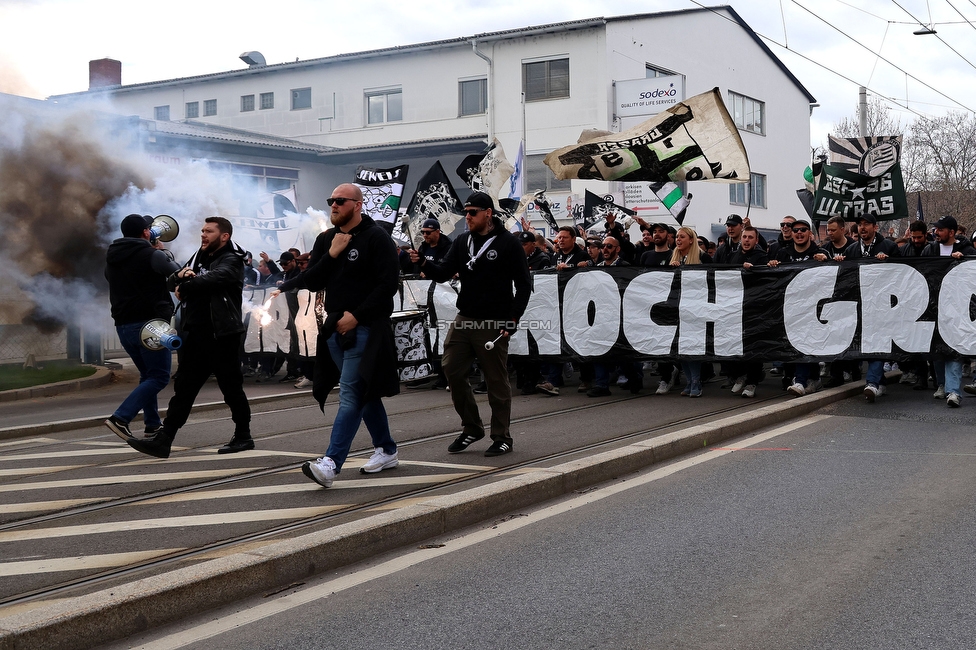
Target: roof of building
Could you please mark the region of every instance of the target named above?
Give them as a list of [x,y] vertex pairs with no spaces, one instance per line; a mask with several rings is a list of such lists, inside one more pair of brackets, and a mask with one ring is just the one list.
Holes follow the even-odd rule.
[[608,23],[639,19],[658,18],[694,13],[709,12],[727,19],[721,12],[727,12],[733,21],[740,25],[812,103],[816,100],[785,65],[765,44],[756,32],[729,5],[713,6],[670,11],[576,20],[490,32],[454,38],[358,52],[346,53],[325,57],[283,63],[253,66],[244,69],[127,85],[115,85],[91,90],[52,96],[52,98],[65,97],[95,93],[113,93],[142,90],[148,88],[210,81],[283,70],[291,70],[359,59],[374,58],[408,52],[412,53],[480,41],[500,40],[549,33],[555,33],[595,27]]
[[160,134],[232,144],[277,148],[316,154],[321,154],[342,150],[335,147],[305,143],[294,139],[206,123],[196,122],[191,120],[179,122],[169,121],[141,120],[148,130]]

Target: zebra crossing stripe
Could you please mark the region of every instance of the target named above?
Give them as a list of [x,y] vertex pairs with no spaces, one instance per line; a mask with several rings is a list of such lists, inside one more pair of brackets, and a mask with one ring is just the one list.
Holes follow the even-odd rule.
[[310,518],[335,510],[348,507],[348,504],[312,507],[218,513],[173,517],[67,526],[26,530],[17,530],[0,532],[0,543],[22,541],[43,540],[76,536],[185,527],[194,527],[281,520],[290,520]]
[[180,480],[192,480],[218,478],[242,473],[250,469],[224,469],[124,476],[107,476],[26,483],[7,485],[0,485],[0,492],[18,492],[22,491],[91,486],[96,486]]
[[17,561],[4,563],[0,563],[0,577],[6,577],[33,574],[102,569],[129,565],[184,550],[179,548],[142,551],[64,558],[49,558],[41,560]]

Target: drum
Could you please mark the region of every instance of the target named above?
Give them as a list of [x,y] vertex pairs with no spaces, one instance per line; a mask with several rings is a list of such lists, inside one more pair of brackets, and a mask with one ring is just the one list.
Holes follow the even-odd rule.
[[431,363],[431,350],[429,334],[425,324],[426,312],[422,310],[392,312],[391,317],[397,355],[397,362],[400,381],[410,381],[428,377],[434,372]]

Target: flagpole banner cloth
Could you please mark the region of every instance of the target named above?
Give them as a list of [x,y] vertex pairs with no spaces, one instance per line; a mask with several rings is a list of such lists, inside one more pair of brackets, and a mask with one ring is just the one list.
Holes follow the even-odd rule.
[[420,228],[424,220],[431,218],[437,219],[442,233],[453,239],[464,230],[463,206],[439,160],[437,160],[420,180],[407,208],[407,220],[404,225],[407,235],[412,241],[414,248],[418,248],[423,241]]
[[498,205],[498,200],[510,178],[515,171],[515,167],[507,160],[501,144],[496,137],[483,153],[467,156],[457,168],[456,173],[472,190],[487,193]]
[[878,220],[890,220],[903,218],[909,216],[905,191],[900,166],[896,164],[876,177],[859,174],[828,164],[824,164],[820,175],[814,200],[814,211],[813,218],[819,221],[825,221],[833,216],[840,216],[849,221],[856,221],[861,215],[872,215]]
[[[904,260],[814,263],[745,270],[720,266],[642,269],[631,267],[533,272],[534,289],[519,328],[510,344],[509,355],[529,355],[528,337],[532,336],[541,358],[554,360],[641,359],[731,360],[802,362],[842,359],[900,359],[909,354],[976,355],[976,312],[970,304],[976,293],[976,260],[958,261],[945,258],[912,258]],[[440,318],[434,325],[447,329],[449,322]]]
[[852,138],[841,138],[828,134],[830,158],[830,164],[843,170],[860,174],[866,176],[877,177],[900,163],[900,153],[902,145],[902,136],[875,136]]
[[408,170],[408,165],[402,165],[393,168],[385,169],[378,169],[362,167],[357,168],[355,183],[363,193],[363,211],[375,221],[396,224],[397,215],[401,201]]
[[557,179],[591,179],[611,181],[660,181],[722,180],[733,182],[747,182],[750,178],[748,158],[737,129],[723,102],[720,90],[716,88],[677,104],[637,126],[623,132],[596,136],[552,152],[543,159]]

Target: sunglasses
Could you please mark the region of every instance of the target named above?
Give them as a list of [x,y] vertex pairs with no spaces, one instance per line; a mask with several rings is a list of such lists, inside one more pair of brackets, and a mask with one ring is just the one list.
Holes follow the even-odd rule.
[[354,202],[354,203],[359,201],[356,199],[344,197],[333,197],[326,200],[328,206],[332,206],[335,204],[342,206],[348,201]]
[[811,231],[809,230],[811,229],[805,227],[801,227],[799,228],[792,228],[792,232],[797,233],[803,233]]
[[436,231],[432,230],[421,230],[421,234],[424,235],[429,235],[434,233]]
[[471,209],[467,209],[464,211],[466,216],[474,216],[478,214],[480,212],[485,210],[483,209],[477,209],[473,208]]
[[603,245],[602,248],[605,249],[610,249],[612,250],[616,248],[616,246],[612,245]]
[[780,225],[781,229],[782,228],[792,227],[792,222],[781,222]]

